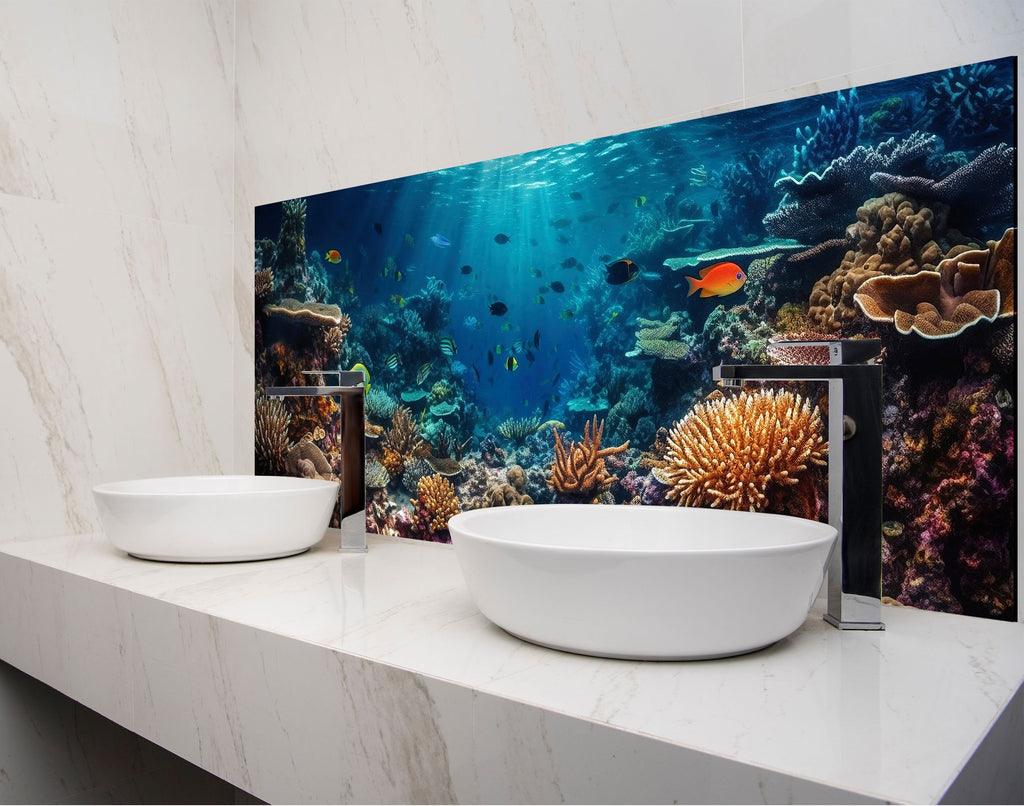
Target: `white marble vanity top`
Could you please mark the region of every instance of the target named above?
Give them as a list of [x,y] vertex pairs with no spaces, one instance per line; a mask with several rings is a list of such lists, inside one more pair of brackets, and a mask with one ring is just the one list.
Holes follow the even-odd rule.
[[[0,657],[120,723],[266,800],[329,802],[631,802],[862,801],[933,802],[948,797],[992,796],[1022,786],[1024,625],[885,607],[886,632],[840,632],[824,624],[817,608],[798,632],[766,650],[726,660],[660,663],[594,659],[541,648],[511,637],[482,618],[468,596],[452,547],[386,538],[371,539],[367,555],[341,555],[332,536],[306,554],[275,561],[216,565],[164,564],[133,559],[112,547],[101,534],[0,544]],[[999,750],[974,753],[997,722]],[[976,789],[996,775],[995,789]]]

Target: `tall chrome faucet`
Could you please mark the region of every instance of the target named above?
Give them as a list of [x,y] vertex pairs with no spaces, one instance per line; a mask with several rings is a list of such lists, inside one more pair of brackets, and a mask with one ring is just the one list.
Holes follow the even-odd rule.
[[741,385],[745,381],[828,381],[828,521],[839,533],[839,545],[832,553],[828,570],[826,621],[840,629],[882,630],[881,612],[882,440],[882,367],[874,361],[881,352],[880,339],[857,339],[853,340],[781,342],[777,344],[828,352],[828,365],[720,365],[713,368],[713,377],[727,385]]
[[366,552],[365,499],[365,375],[360,371],[305,371],[306,375],[337,376],[337,384],[321,386],[267,387],[264,391],[268,398],[338,396],[341,412],[341,503],[340,510],[341,552]]

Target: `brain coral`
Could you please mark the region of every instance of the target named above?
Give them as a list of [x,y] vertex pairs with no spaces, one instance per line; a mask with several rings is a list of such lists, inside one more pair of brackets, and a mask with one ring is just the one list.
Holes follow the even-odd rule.
[[854,301],[854,295],[865,281],[873,277],[914,274],[920,271],[934,271],[944,256],[941,248],[933,237],[934,211],[926,207],[920,207],[911,199],[898,192],[867,200],[857,211],[857,222],[848,229],[857,240],[857,249],[848,251],[841,264],[834,272],[815,283],[810,295],[808,315],[814,327],[834,332],[857,317],[858,309]]
[[824,466],[828,447],[818,409],[800,395],[786,390],[760,389],[752,392],[744,390],[734,397],[723,397],[699,403],[670,429],[666,452],[655,469],[660,479],[670,487],[666,497],[681,506],[698,506],[738,510],[763,511],[773,504],[780,489],[799,484],[801,475],[812,465]]

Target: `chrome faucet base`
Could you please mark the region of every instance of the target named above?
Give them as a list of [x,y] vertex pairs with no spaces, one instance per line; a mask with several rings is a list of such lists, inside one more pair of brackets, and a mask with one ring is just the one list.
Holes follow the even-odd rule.
[[337,378],[336,384],[325,386],[267,387],[263,393],[269,398],[332,396],[338,398],[341,414],[340,552],[363,553],[367,551],[365,520],[365,375],[359,371],[323,370],[319,371],[303,371],[305,375],[324,376],[331,375]]
[[828,506],[829,522],[840,535],[827,568],[826,622],[841,630],[885,630],[881,619],[882,537],[882,367],[874,361],[882,348],[878,338],[813,342],[795,341],[787,344],[821,349],[828,357],[829,364],[763,365],[720,365],[713,368],[713,378],[733,387],[747,381],[828,381],[829,419]]
[[365,513],[361,511],[342,518],[340,531],[341,535],[339,551],[346,553],[366,553],[368,549],[366,541]]
[[884,631],[886,628],[884,623],[880,621],[860,622],[846,621],[842,621],[827,613],[823,616],[823,620],[837,629],[844,630],[877,631]]

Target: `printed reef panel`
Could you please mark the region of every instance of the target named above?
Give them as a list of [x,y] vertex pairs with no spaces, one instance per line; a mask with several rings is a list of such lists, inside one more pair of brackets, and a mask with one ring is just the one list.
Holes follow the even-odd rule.
[[329,398],[279,403],[263,397],[263,387],[323,382],[308,370],[362,369],[366,374],[367,528],[378,533],[446,542],[448,517],[469,508],[559,502],[716,507],[761,510],[826,520],[826,397],[823,383],[717,388],[710,371],[719,363],[791,363],[817,360],[815,352],[778,343],[785,340],[879,337],[884,345],[884,595],[904,605],[1004,619],[1016,619],[1015,400],[1015,62],[1003,59],[276,203],[256,209],[256,472],[332,476],[339,472],[338,404]]

